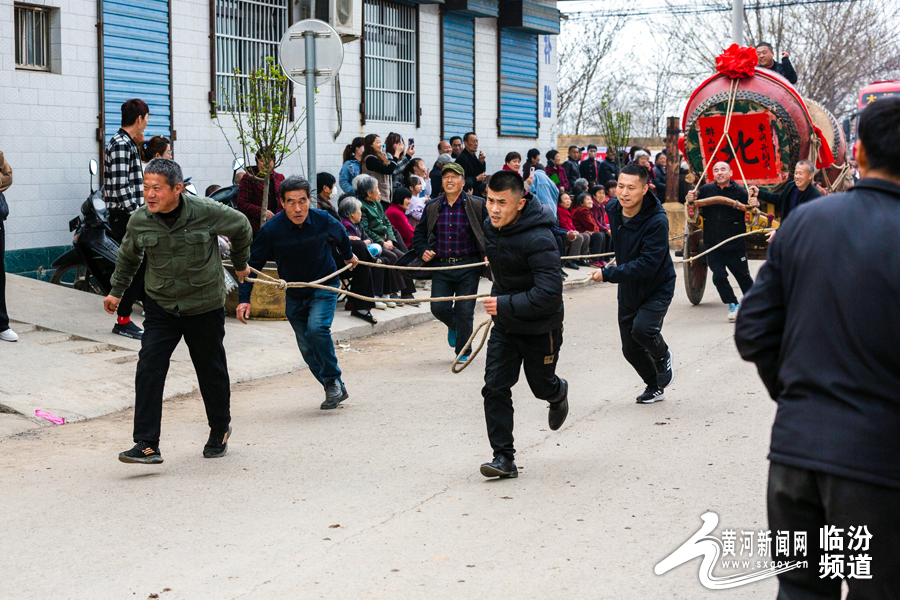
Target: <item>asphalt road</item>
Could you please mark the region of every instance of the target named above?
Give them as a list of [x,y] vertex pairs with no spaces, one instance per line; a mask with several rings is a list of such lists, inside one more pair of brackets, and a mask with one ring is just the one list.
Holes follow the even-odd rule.
[[[658,577],[652,568],[699,529],[701,513],[713,510],[724,528],[765,530],[766,453],[774,408],[751,365],[740,360],[733,344],[733,327],[710,284],[704,305],[689,306],[680,282],[662,333],[674,351],[676,376],[664,402],[646,406],[633,402],[644,386],[622,356],[619,346],[614,285],[602,284],[566,294],[566,327],[558,372],[570,382],[570,416],[560,432],[548,429],[546,403],[533,399],[523,379],[515,389],[518,480],[484,480],[477,467],[490,458],[482,411],[483,355],[460,375],[451,374],[444,328],[437,323],[353,341],[338,354],[351,398],[337,411],[320,411],[323,393],[306,370],[235,386],[232,398],[234,432],[227,457],[211,461],[200,456],[208,432],[199,395],[180,396],[164,405],[162,451],[166,463],[156,466],[119,464],[115,454],[131,446],[131,411],[0,440],[0,598],[168,599],[369,598],[611,598],[775,598],[775,580],[720,592],[706,591],[698,581],[699,558]],[[296,346],[275,349],[300,360]]]

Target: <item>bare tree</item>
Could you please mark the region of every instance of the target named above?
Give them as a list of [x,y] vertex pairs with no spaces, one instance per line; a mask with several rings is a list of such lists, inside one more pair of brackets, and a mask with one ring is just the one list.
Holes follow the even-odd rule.
[[[900,76],[900,19],[896,18],[897,3],[878,0],[851,0],[843,2],[816,3],[760,8],[758,1],[745,10],[745,43],[749,45],[767,42],[775,46],[776,60],[780,60],[782,51],[788,51],[798,74],[797,90],[805,97],[815,100],[839,118],[851,112],[856,106],[856,97],[861,87],[879,79],[887,79]],[[729,28],[731,3],[727,0],[712,0],[708,7],[724,9],[717,12],[693,15],[689,18],[670,18],[661,22],[660,27],[668,40],[666,54],[681,57],[672,74],[673,87],[678,88],[678,94],[684,98],[707,76],[713,72],[716,56],[730,44]],[[682,0],[666,0],[671,9],[683,5]]]
[[611,80],[610,74],[614,67],[611,52],[616,35],[624,21],[624,17],[581,20],[574,22],[563,22],[559,45],[557,98],[560,129],[577,135],[585,133],[599,96],[598,91],[604,88]]
[[612,153],[618,168],[622,168],[620,150],[626,146],[632,134],[632,112],[621,107],[621,102],[607,90],[599,100],[597,105],[592,112],[593,120],[605,140],[607,148],[607,153]]

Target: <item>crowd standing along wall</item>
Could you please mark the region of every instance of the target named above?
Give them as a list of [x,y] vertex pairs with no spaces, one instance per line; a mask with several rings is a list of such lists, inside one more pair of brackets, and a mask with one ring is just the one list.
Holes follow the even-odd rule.
[[[88,160],[100,157],[101,144],[97,139],[99,107],[97,39],[98,3],[94,0],[45,0],[51,10],[51,63],[49,72],[27,71],[16,66],[13,2],[3,1],[0,16],[2,27],[2,105],[0,109],[0,148],[14,169],[14,184],[6,194],[12,212],[7,224],[6,270],[47,278],[49,264],[72,243],[67,222],[76,216],[89,191]],[[210,0],[171,0],[172,128],[176,137],[173,146],[175,159],[201,192],[210,184],[229,185],[233,155],[224,136],[239,153],[231,114],[222,112],[218,116],[222,130],[211,117],[210,92]],[[344,63],[340,72],[342,132],[334,139],[338,124],[334,81],[318,87],[316,113],[318,170],[338,174],[343,149],[354,137],[376,132],[384,138],[392,130],[415,140],[417,153],[431,169],[437,154],[437,142],[442,139],[441,84],[441,6],[424,3],[418,6],[418,88],[419,124],[377,121],[368,117],[361,125],[362,79],[361,40],[344,43]],[[513,149],[524,155],[529,148],[538,147],[542,153],[556,145],[556,36],[538,35],[538,137],[509,137],[499,135],[499,41],[497,18],[476,18],[475,23],[475,128],[490,172],[501,169],[504,155]],[[303,125],[295,138],[301,149],[287,159],[279,172],[306,175],[306,131]],[[304,117],[305,91],[295,85],[296,118]],[[106,111],[106,123],[118,123],[120,114]]]

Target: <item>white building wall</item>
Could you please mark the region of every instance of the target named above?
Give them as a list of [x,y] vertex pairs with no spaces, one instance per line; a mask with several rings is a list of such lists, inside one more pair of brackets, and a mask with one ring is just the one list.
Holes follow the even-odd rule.
[[72,244],[67,222],[79,213],[80,206],[89,194],[89,159],[98,157],[96,134],[99,101],[97,71],[96,0],[29,0],[29,4],[58,8],[51,19],[52,61],[53,72],[16,71],[14,45],[14,9],[12,0],[1,0],[0,5],[0,149],[13,169],[13,185],[5,194],[10,207],[10,216],[6,223],[6,251]]
[[[59,9],[62,52],[58,73],[33,73],[14,70],[12,1],[0,0],[4,9],[0,15],[2,59],[0,121],[0,146],[14,169],[14,187],[7,193],[12,213],[7,225],[7,250],[71,244],[67,222],[77,214],[88,193],[88,160],[99,156],[99,146],[95,139],[98,110],[96,7],[95,0],[44,0]],[[208,97],[210,89],[209,0],[173,0],[173,128],[177,133],[174,149],[175,157],[201,193],[211,184],[229,185],[233,155],[222,131],[210,117]],[[384,138],[391,130],[416,140],[417,156],[424,159],[429,170],[436,158],[441,131],[440,86],[440,17],[438,5],[420,6],[419,57],[421,124],[368,121],[360,126],[361,73],[359,40],[346,44],[341,77],[343,128],[336,141],[332,138],[338,126],[334,82],[319,87],[316,106],[317,168],[338,175],[343,148],[355,137],[377,132]],[[497,28],[495,19],[476,19],[476,128],[489,172],[501,169],[505,154],[513,149],[524,155],[533,146],[544,152],[556,143],[556,38],[551,36],[551,61],[546,65],[544,50],[545,36],[539,36],[539,139],[499,137],[497,128],[498,106]],[[305,124],[296,136],[303,145],[279,170],[285,174],[306,174]],[[224,131],[237,151],[236,136],[230,114],[219,116]],[[303,115],[305,89],[296,85],[297,115]],[[545,84],[550,90],[552,111],[549,119],[543,113]],[[119,119],[118,113],[105,118]]]

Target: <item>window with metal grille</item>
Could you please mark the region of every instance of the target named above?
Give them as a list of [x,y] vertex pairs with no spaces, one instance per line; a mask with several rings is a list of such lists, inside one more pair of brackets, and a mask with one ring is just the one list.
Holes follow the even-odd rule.
[[50,17],[49,10],[43,8],[19,5],[15,5],[15,58],[16,68],[32,70],[49,70],[49,21]]
[[264,66],[267,57],[278,59],[278,45],[289,25],[288,0],[213,0],[215,15],[214,31],[215,39],[215,66],[213,88],[210,101],[215,104],[217,109],[230,112],[241,108],[234,105],[239,93],[246,90],[249,73]]
[[364,0],[364,65],[365,117],[371,120],[412,123],[416,122],[417,102],[416,97],[417,83],[416,62],[417,10],[415,6],[384,0]]

